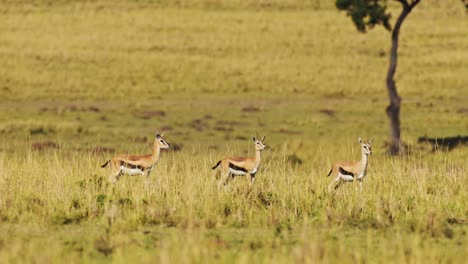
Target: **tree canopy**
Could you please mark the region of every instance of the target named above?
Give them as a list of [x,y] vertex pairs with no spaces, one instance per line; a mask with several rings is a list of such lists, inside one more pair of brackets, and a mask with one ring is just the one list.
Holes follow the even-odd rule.
[[[391,14],[387,10],[387,6],[388,0],[336,0],[336,6],[338,10],[346,11],[348,16],[350,16],[357,29],[361,32],[365,32],[377,25],[381,25],[388,30],[391,31],[392,27],[390,23]],[[411,9],[418,4],[422,0],[393,0],[401,3],[405,9]],[[468,11],[468,0],[461,0],[461,1]]]
[[389,21],[391,16],[389,12],[387,12],[387,5],[385,0],[336,0],[336,7],[340,10],[346,11],[348,16],[350,16],[353,22],[356,26],[359,31],[364,32],[372,28],[376,25],[380,25],[384,26],[387,30],[391,30],[391,26]]

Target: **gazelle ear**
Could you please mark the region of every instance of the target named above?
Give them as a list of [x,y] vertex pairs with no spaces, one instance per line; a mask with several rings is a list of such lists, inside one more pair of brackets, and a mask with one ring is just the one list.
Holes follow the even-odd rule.
[[362,144],[362,140],[360,136],[359,139],[358,139],[360,144]]
[[256,141],[256,137],[254,135],[252,138],[255,143]]
[[264,139],[265,141],[266,136],[264,136],[261,141],[264,142]]
[[162,134],[161,132],[161,137],[163,137],[165,132],[165,130],[163,130]]
[[368,142],[369,146],[371,143],[372,145],[373,139],[370,139]]
[[156,138],[160,138],[161,136],[158,131],[157,133],[156,131]]

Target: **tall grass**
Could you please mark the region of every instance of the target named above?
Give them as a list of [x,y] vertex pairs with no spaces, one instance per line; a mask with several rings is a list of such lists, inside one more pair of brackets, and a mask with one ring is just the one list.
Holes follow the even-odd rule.
[[[13,232],[19,241],[4,244],[0,256],[3,260],[18,257],[15,247],[20,247],[24,260],[29,261],[38,255],[48,260],[71,254],[82,257],[100,255],[105,259],[106,254],[119,261],[139,258],[178,261],[198,262],[209,256],[228,261],[232,256],[239,262],[257,260],[264,261],[285,262],[289,259],[316,261],[332,261],[350,257],[355,261],[369,259],[385,261],[392,257],[396,261],[419,262],[423,260],[450,262],[459,262],[466,256],[466,230],[467,204],[465,151],[455,151],[450,153],[416,154],[398,158],[388,157],[379,151],[370,158],[370,169],[361,194],[352,184],[343,185],[335,194],[326,193],[326,187],[332,179],[325,177],[332,154],[341,150],[334,145],[326,145],[328,151],[311,153],[306,164],[292,165],[281,150],[273,149],[264,153],[264,160],[254,188],[249,190],[246,180],[241,177],[236,178],[226,191],[219,192],[210,167],[222,153],[196,149],[179,152],[165,152],[157,169],[148,183],[141,177],[126,176],[114,186],[106,180],[110,172],[97,166],[107,157],[63,150],[44,152],[15,152],[1,157],[0,213],[3,224],[2,242],[9,238],[8,232]],[[55,245],[51,249],[26,248],[37,247],[49,240]]]

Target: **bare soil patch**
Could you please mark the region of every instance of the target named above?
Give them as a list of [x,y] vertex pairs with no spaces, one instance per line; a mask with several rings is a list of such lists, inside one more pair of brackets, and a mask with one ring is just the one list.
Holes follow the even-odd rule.
[[319,112],[330,117],[334,117],[336,112],[334,110],[328,109],[321,109],[317,111]]
[[141,112],[135,112],[134,115],[136,117],[147,120],[155,117],[159,117],[161,118],[166,117],[166,112],[164,111],[143,111]]
[[241,110],[242,112],[246,112],[251,113],[259,112],[261,111],[260,108],[253,106],[245,106],[247,107],[243,107]]
[[35,151],[39,151],[49,149],[59,149],[60,147],[61,146],[57,143],[53,141],[45,141],[43,142],[35,142],[32,144],[31,145],[31,149]]

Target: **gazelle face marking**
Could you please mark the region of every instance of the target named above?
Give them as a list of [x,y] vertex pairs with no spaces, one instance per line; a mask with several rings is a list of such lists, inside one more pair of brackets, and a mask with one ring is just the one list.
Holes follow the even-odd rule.
[[155,139],[157,143],[161,149],[168,149],[170,148],[170,144],[163,139],[163,136],[164,132],[161,136],[158,132],[156,135],[156,139]]
[[372,139],[367,142],[364,141],[360,138],[359,137],[359,142],[361,146],[361,150],[363,154],[368,155],[372,154],[372,151],[371,144],[373,140],[374,139]]
[[255,137],[253,137],[253,139],[255,146],[255,150],[260,151],[264,150],[266,147],[267,146],[263,143],[265,139],[265,135],[260,142],[260,140],[259,140]]

